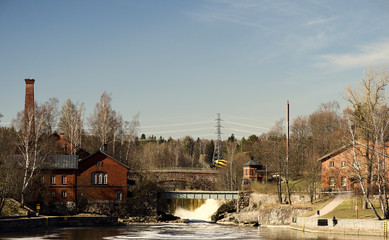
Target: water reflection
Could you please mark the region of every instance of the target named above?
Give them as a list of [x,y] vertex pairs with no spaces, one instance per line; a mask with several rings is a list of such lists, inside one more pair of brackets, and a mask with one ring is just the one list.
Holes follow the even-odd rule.
[[78,228],[56,229],[45,231],[18,233],[6,233],[0,234],[0,239],[63,239],[67,240],[90,239],[178,239],[256,239],[273,240],[278,239],[282,240],[301,239],[334,240],[379,240],[386,238],[375,236],[364,236],[337,234],[313,233],[299,231],[286,228],[279,228],[275,227],[269,228],[240,227],[214,224],[205,222],[193,222],[186,224],[142,224],[114,227]]

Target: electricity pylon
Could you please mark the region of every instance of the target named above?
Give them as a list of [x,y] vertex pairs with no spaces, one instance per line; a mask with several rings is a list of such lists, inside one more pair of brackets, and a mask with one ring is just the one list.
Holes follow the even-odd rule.
[[222,159],[221,155],[222,147],[221,134],[222,136],[221,127],[222,129],[221,122],[222,120],[220,116],[220,113],[217,114],[217,120],[216,118],[217,123],[216,128],[217,126],[217,140],[215,144],[213,155],[213,162],[215,166],[215,163],[218,163],[219,160]]

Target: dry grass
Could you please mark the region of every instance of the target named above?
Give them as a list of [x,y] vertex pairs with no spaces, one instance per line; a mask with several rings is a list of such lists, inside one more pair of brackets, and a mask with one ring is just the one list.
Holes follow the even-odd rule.
[[18,203],[7,199],[3,208],[0,214],[0,216],[23,216],[27,215],[28,210],[24,208],[20,208],[20,204]]
[[[336,218],[343,219],[357,219],[357,211],[355,211],[355,206],[357,202],[358,206],[358,219],[376,219],[376,217],[373,212],[372,209],[362,209],[362,202],[360,198],[351,198],[347,199],[341,204],[336,208],[334,210],[327,214],[322,216],[324,218],[332,218],[334,215]],[[374,205],[378,213],[382,215],[379,202],[377,201],[373,201],[373,205]]]

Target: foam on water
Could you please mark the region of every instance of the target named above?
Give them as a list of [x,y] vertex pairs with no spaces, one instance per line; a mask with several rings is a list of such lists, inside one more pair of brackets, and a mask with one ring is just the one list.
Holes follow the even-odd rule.
[[220,201],[213,199],[207,199],[205,203],[198,208],[193,211],[188,210],[181,208],[176,209],[174,215],[179,217],[182,219],[196,220],[205,221],[211,221],[211,216],[217,211],[220,206]]

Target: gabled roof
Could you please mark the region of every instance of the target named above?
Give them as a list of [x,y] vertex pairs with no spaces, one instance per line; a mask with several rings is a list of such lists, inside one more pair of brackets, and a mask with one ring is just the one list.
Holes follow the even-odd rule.
[[351,145],[345,145],[341,147],[318,159],[317,161],[323,162],[341,153],[345,151],[351,147]]
[[[323,162],[339,154],[340,154],[345,151],[352,147],[352,144],[347,144],[349,145],[345,145],[338,149],[318,159],[317,161]],[[363,146],[361,147],[367,148],[367,145],[356,141],[355,144],[356,145]],[[373,150],[373,148],[369,147],[369,149]],[[386,157],[388,157],[388,154],[385,154]],[[374,150],[377,151],[377,149]]]
[[109,155],[103,151],[102,151],[99,150],[85,158],[80,160],[79,163],[81,164],[88,161],[89,159],[98,154],[102,154],[123,166],[127,168],[128,169],[130,168],[125,164],[121,162],[115,158]]
[[258,162],[252,159],[251,160],[243,165],[244,166],[261,166],[263,165]]

